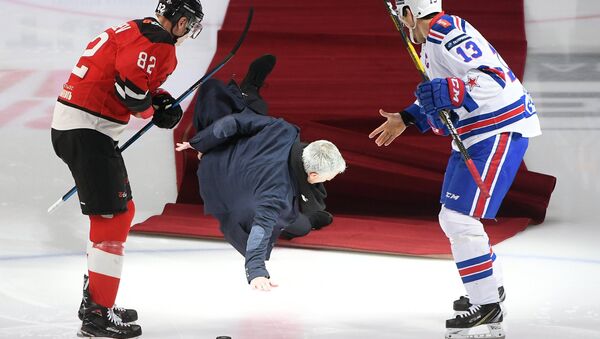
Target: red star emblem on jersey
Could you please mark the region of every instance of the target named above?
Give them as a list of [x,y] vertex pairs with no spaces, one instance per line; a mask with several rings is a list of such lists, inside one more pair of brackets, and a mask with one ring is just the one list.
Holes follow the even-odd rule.
[[478,83],[477,84],[478,77],[478,76],[473,78],[469,77],[468,76],[468,80],[466,84],[469,88],[469,91],[473,91],[471,90],[475,87],[480,87]]

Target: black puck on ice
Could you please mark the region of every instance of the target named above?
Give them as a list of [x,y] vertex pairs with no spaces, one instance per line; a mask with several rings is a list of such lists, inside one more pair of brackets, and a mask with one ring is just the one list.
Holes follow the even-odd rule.
[[227,336],[220,336],[216,337],[216,339],[232,339],[231,337]]

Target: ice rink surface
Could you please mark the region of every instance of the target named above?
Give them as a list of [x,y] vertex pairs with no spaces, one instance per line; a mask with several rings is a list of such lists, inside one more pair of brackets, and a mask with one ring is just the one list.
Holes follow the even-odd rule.
[[[133,235],[128,239],[125,265],[117,304],[138,309],[144,338],[213,338],[224,334],[236,339],[283,339],[444,338],[444,320],[451,315],[451,301],[464,292],[452,261],[331,251],[276,249],[268,267],[279,288],[269,293],[251,291],[245,281],[242,257],[224,242],[151,237]],[[81,0],[0,0],[5,28],[0,40],[0,273],[0,338],[74,338],[80,323],[75,315],[81,298],[82,274],[87,270],[84,255],[89,221],[80,215],[76,197],[51,216],[45,211],[74,184],[66,167],[52,152],[48,127],[57,93],[88,41],[105,28],[132,18],[152,15],[155,1]],[[503,263],[507,296],[507,338],[600,339],[600,225],[596,215],[600,205],[600,150],[600,42],[596,36],[600,25],[600,2],[593,0],[564,2],[541,0],[525,0],[529,49],[525,85],[531,91],[540,114],[544,135],[531,140],[526,160],[530,169],[556,176],[559,180],[544,222],[494,247]],[[154,128],[124,154],[137,204],[136,222],[160,212],[164,203],[174,201],[176,192],[172,151],[173,141],[170,132]],[[216,47],[216,33],[226,9],[227,1],[205,1],[206,27],[197,41],[188,41],[178,52],[180,65],[165,87],[173,93],[180,93],[204,73]],[[134,121],[123,141],[145,123]]]

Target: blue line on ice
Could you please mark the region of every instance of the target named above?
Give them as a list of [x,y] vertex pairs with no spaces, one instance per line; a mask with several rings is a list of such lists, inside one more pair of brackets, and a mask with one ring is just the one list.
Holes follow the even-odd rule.
[[[600,264],[600,260],[577,258],[558,257],[550,256],[521,255],[517,254],[503,254],[499,253],[500,258],[509,258],[533,260],[558,261],[591,264]],[[85,252],[70,252],[66,253],[42,254],[26,255],[4,256],[0,256],[0,261],[24,260],[45,259],[61,257],[78,256],[83,256]],[[184,253],[197,252],[220,251],[232,251],[234,248],[225,247],[221,248],[210,248],[206,249],[192,248],[170,249],[144,250],[127,250],[126,254],[139,253]],[[353,254],[357,254],[354,251]]]

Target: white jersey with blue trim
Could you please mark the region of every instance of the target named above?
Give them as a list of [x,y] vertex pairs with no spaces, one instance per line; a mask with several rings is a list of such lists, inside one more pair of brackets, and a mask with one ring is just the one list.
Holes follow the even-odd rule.
[[460,17],[448,15],[442,12],[432,19],[428,36],[421,50],[421,60],[430,79],[438,78],[457,77],[465,82],[465,99],[462,107],[454,110],[458,117],[455,126],[466,148],[495,134],[506,132],[516,132],[527,138],[534,137],[541,134],[539,120],[531,97],[492,45],[471,25]]

